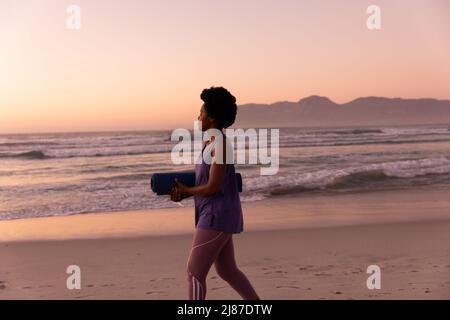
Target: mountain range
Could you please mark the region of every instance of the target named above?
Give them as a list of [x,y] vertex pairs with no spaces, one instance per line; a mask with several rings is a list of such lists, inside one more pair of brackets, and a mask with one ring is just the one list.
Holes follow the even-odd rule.
[[297,102],[282,101],[271,104],[247,104],[239,105],[236,121],[232,128],[267,127],[292,127],[299,126],[303,127],[354,126],[367,126],[433,124],[450,124],[450,100],[424,99],[411,99],[376,97],[362,97],[343,104],[338,104],[326,97],[314,95],[302,99]]

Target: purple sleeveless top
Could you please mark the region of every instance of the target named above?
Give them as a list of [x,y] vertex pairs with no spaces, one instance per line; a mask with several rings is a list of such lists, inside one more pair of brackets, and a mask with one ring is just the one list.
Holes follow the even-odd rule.
[[[211,196],[207,197],[198,196],[194,195],[195,211],[195,226],[204,229],[213,229],[229,233],[239,233],[243,231],[243,217],[234,164],[226,164],[226,174],[221,188],[219,192]],[[201,154],[201,163],[195,164],[195,185],[207,184],[209,176],[210,164],[206,163]],[[202,152],[203,155],[204,150],[212,148],[213,141],[207,145]],[[225,135],[223,141],[225,143]]]

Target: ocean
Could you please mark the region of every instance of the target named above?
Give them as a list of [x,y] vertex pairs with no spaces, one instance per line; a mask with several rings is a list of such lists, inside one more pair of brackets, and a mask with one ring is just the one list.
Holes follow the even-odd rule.
[[[185,171],[193,170],[194,165],[174,165],[171,161],[170,152],[176,143],[170,140],[171,131],[61,133],[0,135],[0,220],[106,212],[178,207],[177,203],[171,202],[167,196],[157,196],[150,190],[150,178],[153,172]],[[280,128],[279,172],[272,176],[260,176],[260,168],[265,165],[236,164],[236,171],[242,173],[243,183],[242,202],[256,201],[273,197],[306,197],[313,193],[342,193],[414,188],[450,189],[450,127],[443,125],[430,126],[319,128]],[[182,201],[183,206],[193,206],[193,198]]]

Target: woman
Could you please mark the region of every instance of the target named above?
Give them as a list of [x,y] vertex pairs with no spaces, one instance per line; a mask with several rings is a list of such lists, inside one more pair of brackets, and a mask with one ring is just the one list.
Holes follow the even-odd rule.
[[[196,186],[189,187],[177,181],[171,193],[171,200],[180,202],[183,198],[193,195],[195,204],[195,232],[192,245],[187,264],[187,268],[189,287],[189,299],[204,300],[207,295],[206,277],[213,263],[219,276],[231,285],[240,295],[243,299],[252,300],[259,300],[258,296],[248,279],[238,268],[235,261],[232,234],[243,232],[243,218],[233,161],[225,161],[228,157],[221,161],[216,161],[214,148],[217,140],[213,137],[204,143],[201,156],[201,163],[195,165]],[[198,119],[202,125],[202,132],[213,128],[218,130],[222,133],[223,156],[232,151],[228,140],[222,131],[234,123],[237,111],[236,99],[229,91],[222,87],[212,87],[203,90],[200,96],[203,102]]]

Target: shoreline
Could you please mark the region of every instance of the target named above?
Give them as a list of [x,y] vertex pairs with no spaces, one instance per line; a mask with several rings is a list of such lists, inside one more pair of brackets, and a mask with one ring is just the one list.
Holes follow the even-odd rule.
[[[302,229],[409,222],[416,221],[443,221],[450,220],[450,190],[439,190],[412,189],[408,190],[396,190],[376,191],[346,194],[323,194],[273,197],[262,200],[242,203],[244,218],[244,233],[250,231]],[[60,240],[72,239],[127,238],[191,234],[194,229],[194,206],[156,209],[83,214],[8,220],[0,221],[0,242]]]

